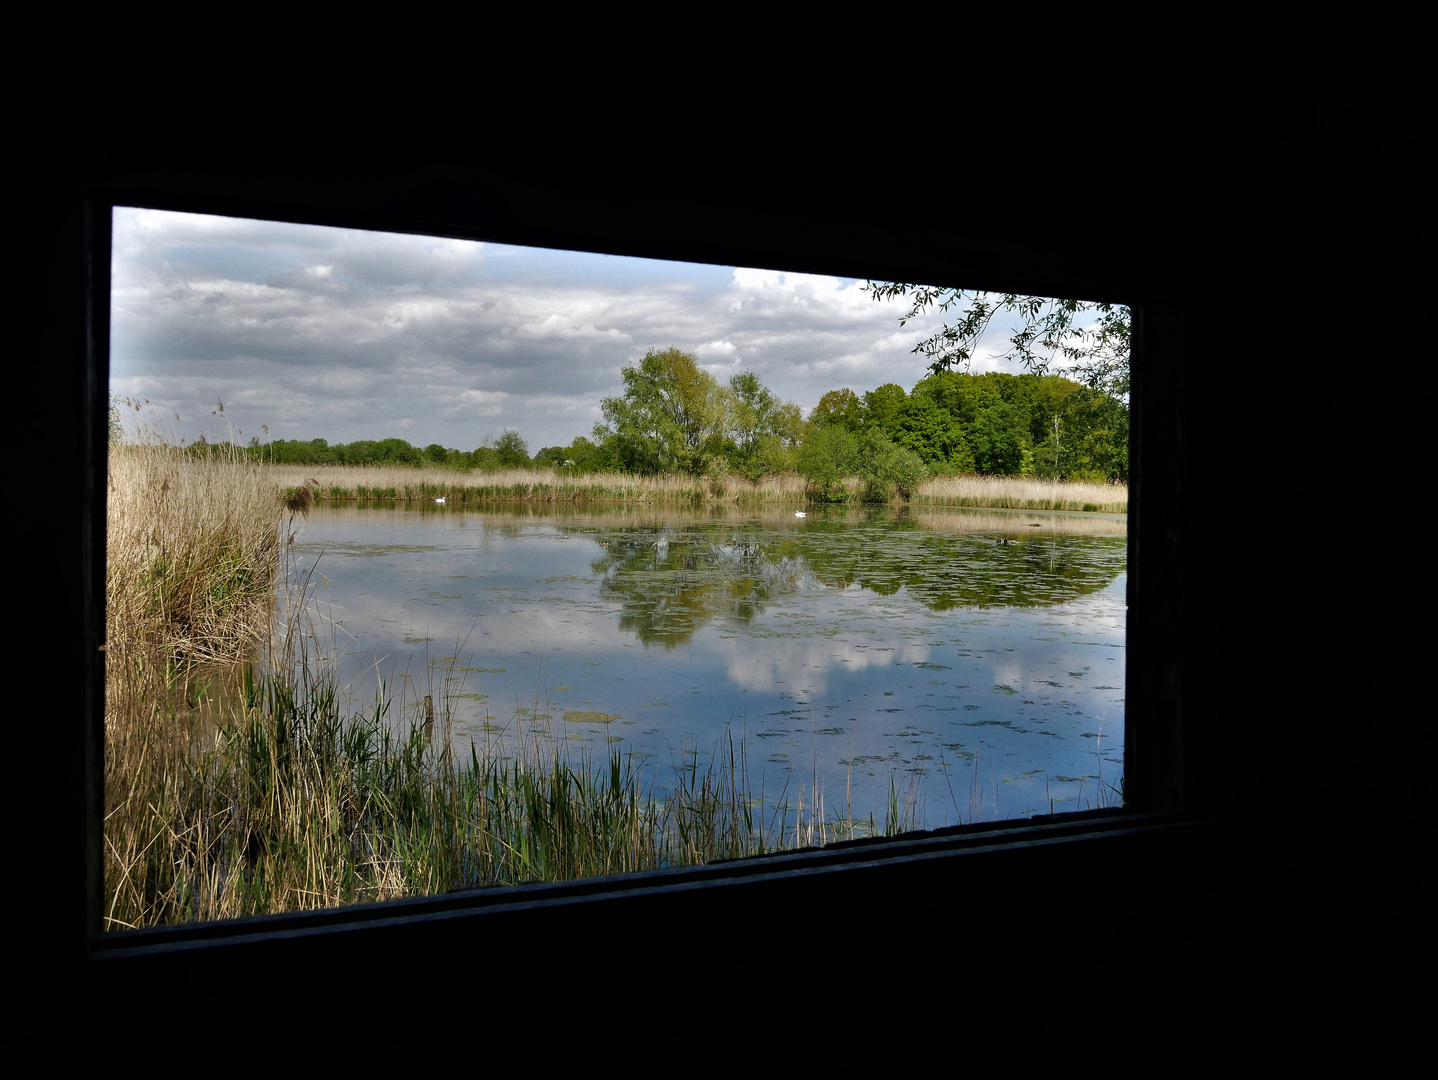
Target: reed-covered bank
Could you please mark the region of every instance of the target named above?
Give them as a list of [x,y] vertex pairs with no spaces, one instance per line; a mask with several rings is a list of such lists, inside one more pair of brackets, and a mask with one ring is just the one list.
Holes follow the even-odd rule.
[[[266,474],[279,489],[289,493],[308,485],[322,501],[423,501],[444,498],[446,503],[517,501],[548,503],[582,502],[787,504],[804,505],[810,497],[810,484],[799,474],[774,475],[753,481],[738,477],[643,476],[609,473],[569,476],[556,469],[524,468],[485,472],[437,468],[269,465]],[[943,475],[922,480],[911,499],[915,503],[987,508],[1127,513],[1127,485],[1038,479],[1030,477]],[[852,501],[860,499],[863,485],[857,477],[843,483]]]
[[111,449],[108,475],[106,617],[107,659],[111,682],[127,684],[143,671],[152,674],[178,665],[211,662],[230,663],[245,655],[269,634],[272,588],[281,553],[276,523],[281,501],[262,468],[236,454],[220,455],[201,461],[172,448],[153,446],[118,446]]
[[165,804],[173,778],[187,768],[212,697],[203,688],[222,684],[226,673],[259,653],[272,631],[273,587],[280,557],[278,526],[280,499],[261,468],[235,452],[200,460],[169,446],[112,446],[108,471],[107,524],[104,870],[108,905],[113,907],[115,883],[142,859],[169,861],[175,836],[168,831],[183,815]]
[[237,706],[214,726],[197,724],[180,705],[143,718],[138,734],[166,767],[135,761],[115,802],[138,808],[107,830],[106,925],[109,929],[315,908],[472,888],[564,879],[695,863],[771,850],[775,844],[733,779],[733,770],[680,772],[672,797],[660,800],[642,791],[634,770],[618,756],[595,766],[531,754],[505,760],[455,751],[443,733],[428,732],[421,713],[393,725],[383,702],[363,713],[345,712],[332,677],[302,664],[288,671],[251,671]]
[[125,755],[113,754],[107,774],[105,926],[112,929],[318,908],[424,894],[693,865],[915,827],[915,807],[894,798],[886,823],[828,818],[811,797],[764,807],[746,788],[742,746],[729,746],[708,766],[687,754],[663,793],[644,788],[633,760],[616,754],[603,761],[573,760],[534,746],[508,758],[454,750],[443,709],[427,722],[427,701],[401,703],[395,718],[384,700],[359,713],[346,708],[332,673],[301,656],[296,663],[247,668],[241,693],[226,707],[206,715],[205,702],[175,696],[164,706],[129,716]]
[[492,471],[427,468],[344,466],[304,467],[273,465],[267,467],[272,481],[282,490],[293,491],[307,485],[322,500],[424,501],[443,497],[447,503],[511,501],[550,503],[581,502],[623,502],[689,504],[697,502],[804,502],[806,482],[797,475],[767,477],[755,482],[740,477],[642,476],[610,472],[567,477],[562,471],[548,468],[518,468]]
[[446,702],[380,700],[362,711],[349,707],[330,667],[316,660],[304,588],[283,558],[294,515],[306,512],[308,488],[281,502],[271,474],[238,459],[196,458],[154,448],[116,448],[112,459],[108,583],[104,859],[106,929],[325,907],[384,898],[692,864],[913,826],[914,807],[897,803],[885,824],[829,819],[811,795],[763,808],[745,787],[744,747],[729,747],[704,768],[690,755],[662,792],[646,789],[630,759],[576,762],[532,747],[506,758],[456,751],[449,739]]
[[1031,477],[948,475],[929,478],[920,484],[911,499],[912,503],[996,509],[1074,511],[1123,514],[1127,512],[1127,485],[1122,483],[1097,483],[1082,481],[1047,480]]

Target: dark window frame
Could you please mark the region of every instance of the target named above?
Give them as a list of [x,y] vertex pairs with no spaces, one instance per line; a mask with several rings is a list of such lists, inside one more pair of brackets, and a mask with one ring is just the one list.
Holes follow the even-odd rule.
[[[1431,932],[1431,815],[1419,783],[1429,723],[1410,680],[1379,686],[1326,638],[1336,615],[1419,658],[1422,649],[1352,591],[1316,588],[1306,546],[1331,546],[1332,477],[1400,458],[1354,454],[1354,431],[1327,423],[1335,393],[1373,400],[1359,427],[1402,438],[1418,382],[1375,385],[1340,378],[1375,355],[1322,331],[1354,326],[1350,285],[1421,304],[1432,212],[1418,153],[1432,78],[1390,45],[1411,27],[1381,19],[1345,53],[1359,77],[1335,82],[1296,51],[1293,12],[1195,23],[1201,49],[1141,38],[1078,67],[990,84],[943,68],[943,86],[876,81],[848,53],[835,57],[833,86],[858,88],[829,112],[769,109],[725,89],[722,109],[695,110],[691,91],[713,80],[695,65],[611,65],[566,112],[481,75],[452,118],[427,97],[397,126],[328,105],[259,114],[252,95],[190,127],[130,76],[110,78],[87,53],[57,67],[68,107],[23,111],[11,217],[12,361],[27,374],[18,404],[45,516],[16,513],[39,552],[17,558],[14,636],[50,650],[14,705],[9,747],[21,798],[12,805],[20,1034],[35,1060],[107,1066],[132,1049],[195,1062],[263,1054],[275,1029],[301,1030],[317,1059],[413,1051],[447,1001],[481,997],[482,1013],[460,1007],[447,1050],[581,1065],[615,1049],[616,1019],[641,1026],[619,1049],[685,1065],[786,1058],[803,1067],[924,1060],[1073,1066],[1085,1048],[1145,1067],[1268,1051],[1295,1060],[1404,1058],[1424,1024],[1410,972]],[[372,908],[99,938],[99,900],[105,388],[94,347],[108,318],[108,269],[91,258],[110,203],[743,265],[963,284],[1023,293],[1129,300],[1135,314],[1125,771],[1132,811],[1107,832],[1097,819],[1068,819],[1063,835],[991,828],[965,844],[888,848],[741,878],[521,891],[424,911],[425,900],[371,918]],[[1080,169],[1038,155],[1065,125],[1095,121]],[[987,90],[1018,134],[959,126]],[[1397,373],[1421,372],[1423,356],[1398,335]],[[949,984],[925,997],[917,971],[927,961]],[[1101,237],[1067,228],[1080,207],[1100,223]],[[1364,527],[1349,546],[1395,550]],[[542,1007],[565,982],[562,1018]],[[434,131],[406,135],[431,108]],[[925,932],[962,922],[962,937]]]

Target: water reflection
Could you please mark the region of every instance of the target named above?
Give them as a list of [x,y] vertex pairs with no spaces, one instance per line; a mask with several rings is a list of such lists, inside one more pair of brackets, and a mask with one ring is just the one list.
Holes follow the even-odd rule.
[[797,592],[806,573],[801,557],[775,554],[759,527],[717,535],[712,527],[691,524],[676,527],[658,526],[634,532],[574,530],[591,535],[605,552],[591,563],[591,570],[601,579],[600,597],[620,605],[619,629],[636,634],[645,645],[660,644],[669,649],[690,642],[697,630],[718,615],[748,624],[776,598]]
[[657,511],[652,508],[470,510],[345,507],[317,509],[299,546],[304,559],[318,560],[328,586],[319,593],[337,626],[343,673],[360,699],[372,691],[364,672],[383,675],[389,686],[450,701],[455,734],[501,754],[518,739],[564,744],[598,756],[613,746],[645,759],[657,783],[686,750],[709,753],[727,731],[749,746],[753,789],[769,798],[822,788],[829,807],[848,801],[859,816],[882,807],[891,783],[916,786],[931,825],[1096,805],[1121,771],[1125,547],[1121,520],[1044,514],[849,512],[825,514]]

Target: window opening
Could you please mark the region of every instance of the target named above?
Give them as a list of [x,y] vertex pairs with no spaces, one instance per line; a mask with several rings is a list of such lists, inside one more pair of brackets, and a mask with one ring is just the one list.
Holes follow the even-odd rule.
[[885,833],[1117,805],[1122,797],[1126,488],[1126,401],[1001,359],[1012,319],[978,336],[967,370],[934,373],[914,345],[947,325],[940,310],[904,316],[863,281],[116,207],[113,237],[105,928],[265,912],[720,858]]

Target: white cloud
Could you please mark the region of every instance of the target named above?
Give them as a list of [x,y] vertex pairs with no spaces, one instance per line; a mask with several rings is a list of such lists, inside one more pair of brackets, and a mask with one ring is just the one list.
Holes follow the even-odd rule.
[[501,391],[487,391],[475,389],[466,389],[459,395],[461,402],[484,405],[491,404],[500,404],[511,395]]
[[[893,663],[892,652],[876,650],[872,638],[861,643],[830,639],[802,642],[777,640],[767,652],[756,652],[740,639],[722,638],[711,648],[726,659],[726,671],[730,680],[741,689],[767,692],[777,685],[788,684],[807,693],[822,694],[828,691],[828,674],[839,669],[836,665],[843,664],[845,673],[851,674],[872,667],[887,667]],[[928,659],[928,649],[908,646],[904,657],[910,662],[922,662]]]
[[695,351],[700,360],[711,360],[715,363],[722,364],[734,364],[738,362],[738,349],[732,342],[725,340],[712,341],[699,345]]
[[[237,422],[248,429],[284,416],[290,436],[341,441],[377,437],[382,415],[407,415],[419,440],[468,447],[481,435],[472,418],[518,428],[532,445],[561,445],[590,430],[602,397],[622,392],[621,367],[637,363],[648,350],[673,346],[693,352],[721,380],[738,369],[754,371],[779,396],[809,410],[826,391],[846,385],[861,393],[890,380],[909,388],[926,373],[926,361],[909,350],[941,320],[898,326],[902,303],[875,303],[854,280],[760,269],[704,267],[502,247],[488,264],[483,244],[121,208],[116,210],[112,310],[113,387],[150,397],[197,424],[217,396],[237,403]],[[270,394],[247,399],[238,389],[260,379]],[[975,367],[985,371],[993,356],[985,350]]]

